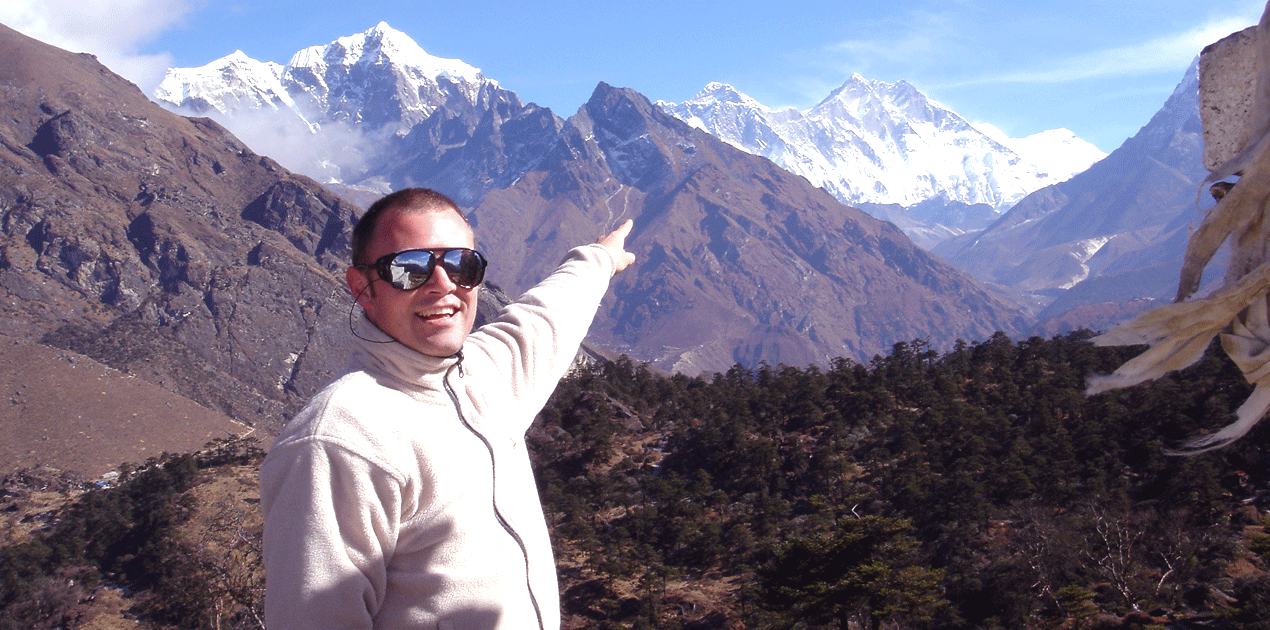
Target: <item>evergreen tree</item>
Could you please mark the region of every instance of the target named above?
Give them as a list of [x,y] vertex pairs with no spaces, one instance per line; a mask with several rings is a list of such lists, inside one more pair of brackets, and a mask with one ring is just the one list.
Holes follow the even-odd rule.
[[879,630],[884,624],[895,623],[911,628],[929,625],[947,605],[938,592],[940,573],[921,565],[916,551],[920,544],[912,536],[911,524],[905,519],[868,516],[860,519],[842,518],[832,532],[793,539],[778,546],[773,560],[760,571],[761,597],[767,607],[791,613],[797,618],[819,624],[834,624],[842,630],[846,630],[853,621],[873,630]]

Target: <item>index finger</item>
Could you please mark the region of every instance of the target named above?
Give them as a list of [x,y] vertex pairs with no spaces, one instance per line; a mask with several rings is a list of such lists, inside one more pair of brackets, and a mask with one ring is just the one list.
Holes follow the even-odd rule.
[[598,242],[607,245],[612,245],[621,246],[631,231],[633,226],[633,219],[627,219],[612,232],[600,238]]

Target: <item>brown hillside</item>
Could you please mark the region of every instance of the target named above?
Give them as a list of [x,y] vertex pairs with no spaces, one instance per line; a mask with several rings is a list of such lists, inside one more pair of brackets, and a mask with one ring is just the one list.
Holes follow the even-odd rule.
[[295,175],[250,149],[213,121],[176,116],[150,101],[139,89],[89,57],[57,49],[0,26],[0,167],[0,333],[80,352],[272,433],[294,409],[344,365],[348,304],[342,276],[348,250],[348,229],[359,210],[306,177]]
[[81,355],[0,335],[0,384],[5,398],[0,403],[0,460],[5,464],[0,476],[22,468],[43,465],[85,478],[95,478],[125,463],[136,464],[163,452],[180,453],[195,451],[214,438],[250,433],[252,429],[143,380],[120,372]]
[[915,246],[898,228],[839,202],[828,193],[766,159],[746,153],[672,117],[632,90],[599,84],[588,103],[569,119],[560,141],[534,169],[509,188],[489,192],[474,211],[479,241],[492,235],[524,234],[526,238],[498,241],[498,264],[512,269],[511,292],[523,290],[547,273],[565,248],[604,233],[629,217],[636,222],[628,244],[637,257],[631,271],[615,277],[591,332],[593,341],[669,370],[693,374],[725,371],[735,364],[827,364],[838,356],[866,362],[898,341],[926,338],[937,347],[1027,328],[1024,314],[968,275]]

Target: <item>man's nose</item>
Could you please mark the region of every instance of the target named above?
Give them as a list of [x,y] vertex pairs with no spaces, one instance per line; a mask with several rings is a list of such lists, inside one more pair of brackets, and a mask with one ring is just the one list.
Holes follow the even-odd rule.
[[426,292],[439,293],[448,293],[457,290],[457,284],[453,282],[445,268],[438,262],[434,267],[432,272],[427,280],[422,287]]

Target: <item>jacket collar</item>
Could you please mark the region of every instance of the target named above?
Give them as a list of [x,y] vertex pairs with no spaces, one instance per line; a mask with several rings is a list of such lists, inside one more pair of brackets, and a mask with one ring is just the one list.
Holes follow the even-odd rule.
[[376,376],[386,376],[405,385],[417,388],[434,386],[447,370],[461,359],[461,353],[442,358],[425,355],[403,345],[375,326],[363,312],[353,322],[354,342],[352,352],[352,368],[363,370]]

